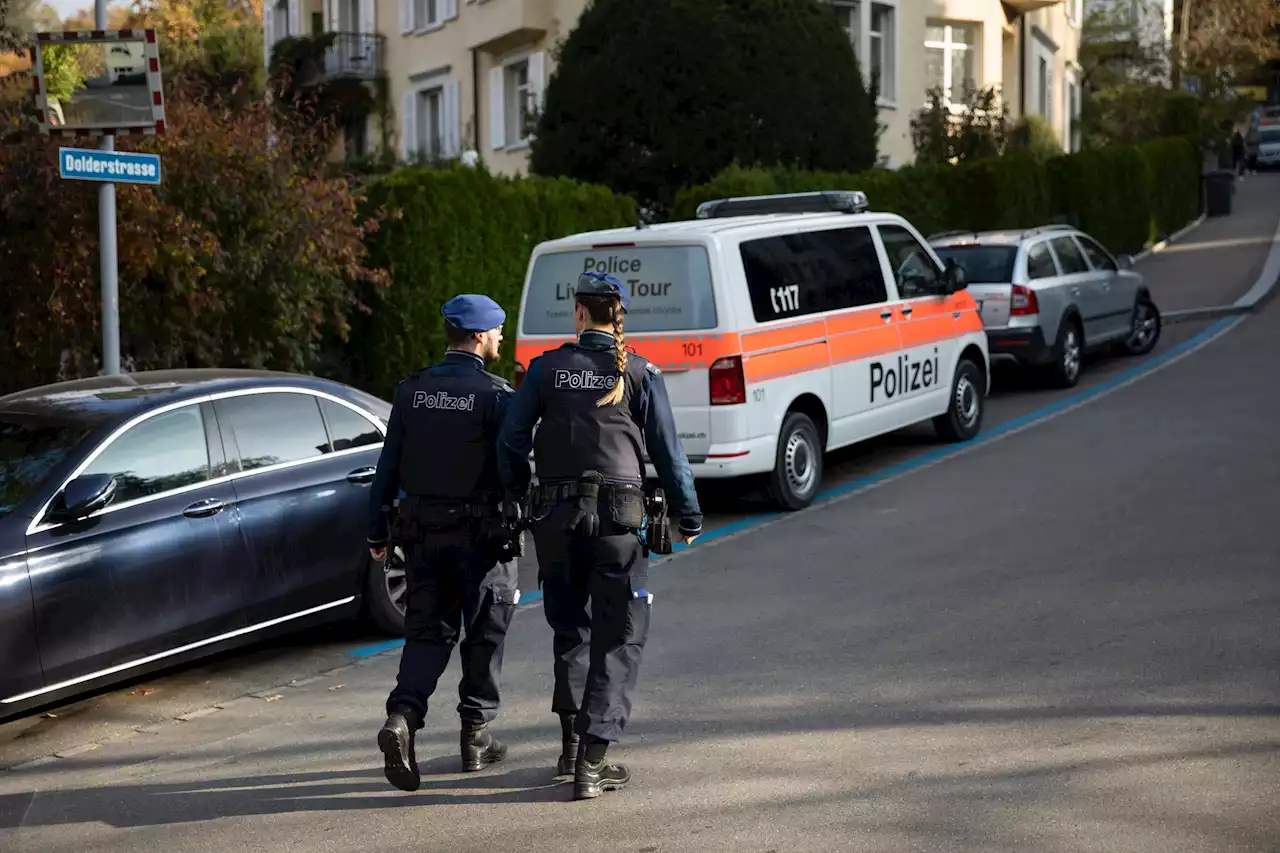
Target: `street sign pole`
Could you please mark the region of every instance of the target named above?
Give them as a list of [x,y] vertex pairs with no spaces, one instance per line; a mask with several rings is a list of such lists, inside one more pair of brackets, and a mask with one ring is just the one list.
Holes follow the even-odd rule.
[[[114,182],[104,182],[99,189],[99,221],[102,330],[102,372],[107,375],[120,374],[119,297],[118,292],[116,196]],[[106,0],[95,0],[95,28],[106,31],[108,23]],[[109,152],[114,151],[114,135],[106,134],[102,137],[100,149]]]

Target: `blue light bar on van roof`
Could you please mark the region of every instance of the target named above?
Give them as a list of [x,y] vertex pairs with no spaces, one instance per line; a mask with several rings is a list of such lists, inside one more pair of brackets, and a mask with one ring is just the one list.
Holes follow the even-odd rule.
[[714,200],[699,204],[695,216],[699,219],[706,219],[738,216],[832,212],[859,213],[868,209],[868,200],[862,191],[818,191],[811,192],[742,197]]

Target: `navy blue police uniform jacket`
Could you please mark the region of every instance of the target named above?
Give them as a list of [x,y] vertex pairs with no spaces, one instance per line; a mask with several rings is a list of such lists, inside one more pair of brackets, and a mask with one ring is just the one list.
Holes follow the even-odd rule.
[[[642,380],[630,400],[630,416],[643,432],[645,447],[668,499],[670,516],[678,518],[681,532],[690,536],[701,533],[703,519],[689,463],[679,439],[667,390],[661,372],[656,366],[646,362]],[[499,434],[498,447],[498,469],[505,486],[520,494],[528,488],[532,478],[529,456],[534,447],[534,430],[544,411],[545,402],[541,397],[543,382],[541,358],[534,358],[511,402]],[[583,349],[612,352],[615,346],[614,338],[605,332],[587,331],[580,336],[577,345]]]
[[[387,431],[370,494],[367,543],[374,548],[387,544],[389,536],[388,513],[398,495],[434,493],[443,498],[459,498],[480,494],[502,495],[502,482],[498,474],[496,438],[515,390],[502,378],[485,371],[482,357],[465,351],[449,350],[441,363],[415,373],[397,385]],[[475,417],[458,423],[459,430],[441,422],[440,434],[426,434],[421,424],[416,423],[413,405],[416,386],[428,382],[446,384],[457,392],[474,392]],[[469,428],[481,433],[472,442],[462,432]],[[465,482],[443,482],[460,474]]]

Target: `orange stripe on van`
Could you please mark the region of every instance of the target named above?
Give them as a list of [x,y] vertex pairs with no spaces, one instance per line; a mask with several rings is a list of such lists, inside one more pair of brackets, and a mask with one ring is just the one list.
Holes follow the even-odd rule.
[[822,341],[826,338],[826,323],[821,319],[743,332],[741,337],[744,354],[755,353],[781,348],[806,345]]
[[744,356],[743,367],[746,382],[759,382],[783,377],[830,366],[828,348],[825,340],[760,354]]

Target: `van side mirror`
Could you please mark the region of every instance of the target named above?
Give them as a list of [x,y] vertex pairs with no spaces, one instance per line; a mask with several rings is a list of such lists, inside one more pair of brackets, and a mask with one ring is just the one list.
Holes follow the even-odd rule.
[[967,277],[963,268],[953,259],[947,259],[943,277],[944,285],[947,293],[954,293],[963,290],[967,287]]
[[1117,265],[1120,270],[1128,270],[1132,268],[1134,264],[1134,259],[1132,255],[1126,253],[1115,256]]
[[77,477],[69,482],[63,492],[61,505],[53,516],[58,521],[71,521],[81,519],[107,506],[115,496],[117,488],[117,482],[114,476],[103,474],[96,474]]

